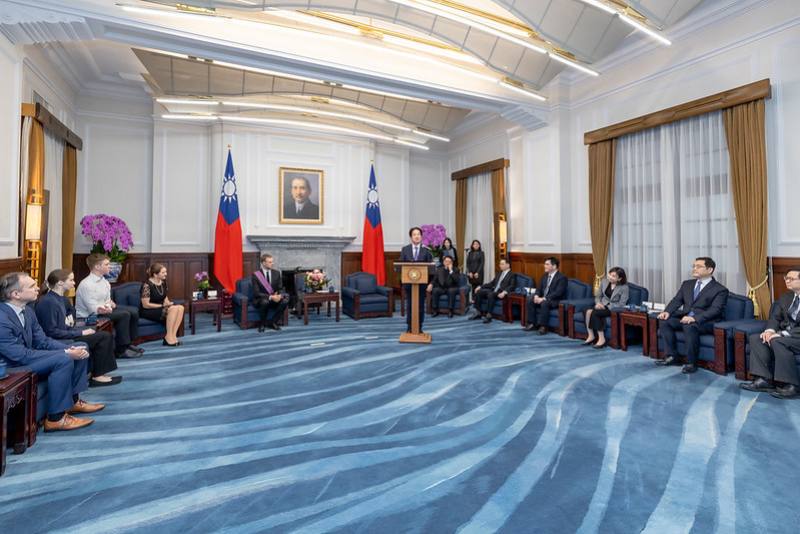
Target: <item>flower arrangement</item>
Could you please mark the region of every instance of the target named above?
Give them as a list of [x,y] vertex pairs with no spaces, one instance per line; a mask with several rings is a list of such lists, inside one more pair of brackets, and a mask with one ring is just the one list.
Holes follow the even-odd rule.
[[447,236],[446,230],[444,226],[440,224],[421,225],[422,233],[422,244],[430,248],[434,258],[439,258],[441,255],[442,246],[443,242]]
[[202,291],[206,291],[211,288],[210,283],[209,276],[208,272],[204,271],[199,272],[195,273],[194,278],[197,283],[198,290]]
[[90,253],[102,253],[108,255],[112,262],[122,263],[125,259],[129,250],[133,247],[132,235],[126,223],[118,217],[104,214],[85,215],[80,222],[82,235],[90,239],[93,245]]
[[326,287],[330,281],[322,270],[318,269],[313,269],[312,271],[306,272],[305,279],[305,286],[310,289],[318,291]]

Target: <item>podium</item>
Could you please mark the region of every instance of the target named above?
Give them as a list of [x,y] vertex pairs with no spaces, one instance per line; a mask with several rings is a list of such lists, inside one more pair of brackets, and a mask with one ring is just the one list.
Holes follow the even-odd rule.
[[412,284],[411,293],[411,308],[409,311],[411,318],[411,332],[405,332],[399,337],[399,342],[404,343],[431,343],[431,334],[420,332],[419,286],[423,285],[427,285],[429,278],[429,270],[435,266],[435,263],[412,262],[395,262],[394,265],[395,270],[399,270],[401,274],[401,284]]

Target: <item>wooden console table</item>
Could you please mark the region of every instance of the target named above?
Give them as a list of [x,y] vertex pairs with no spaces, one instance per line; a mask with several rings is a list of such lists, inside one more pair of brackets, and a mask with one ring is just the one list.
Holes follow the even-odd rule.
[[217,330],[217,332],[221,332],[221,321],[223,310],[223,299],[216,298],[214,299],[191,300],[189,304],[189,311],[190,331],[193,336],[196,332],[196,313],[203,311],[212,311]]
[[650,319],[648,313],[639,311],[631,311],[626,310],[618,312],[619,330],[619,346],[623,351],[627,351],[628,346],[627,344],[626,327],[630,326],[640,328],[642,332],[642,355],[649,356],[650,349]]
[[4,473],[6,466],[6,448],[10,443],[15,454],[21,454],[25,452],[31,439],[31,431],[29,425],[33,419],[35,427],[35,418],[36,408],[34,398],[31,393],[32,381],[32,374],[29,370],[11,373],[0,381],[0,416],[2,420],[0,424],[0,477]]
[[513,322],[513,307],[517,304],[520,308],[520,322],[523,327],[527,325],[527,303],[528,299],[526,294],[512,293],[508,294],[509,304],[508,322]]
[[308,307],[314,304],[318,304],[327,303],[327,315],[331,317],[331,303],[335,303],[336,316],[335,317],[336,322],[340,322],[340,296],[339,292],[335,292],[323,291],[324,292],[304,293],[302,296],[302,305],[304,325],[308,325]]

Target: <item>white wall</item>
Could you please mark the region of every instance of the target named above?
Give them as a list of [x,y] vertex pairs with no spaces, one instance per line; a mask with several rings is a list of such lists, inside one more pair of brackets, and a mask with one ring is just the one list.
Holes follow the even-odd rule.
[[0,85],[0,200],[0,252],[0,258],[13,258],[19,256],[18,222],[19,210],[19,171],[20,113],[22,82],[22,52],[13,46],[4,36],[0,35],[0,79],[4,81]]

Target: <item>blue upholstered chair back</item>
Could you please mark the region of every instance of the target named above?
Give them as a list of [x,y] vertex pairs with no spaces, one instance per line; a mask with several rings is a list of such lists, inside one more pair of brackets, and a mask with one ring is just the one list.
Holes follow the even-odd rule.
[[633,305],[637,306],[641,305],[645,301],[649,301],[649,293],[648,289],[638,285],[628,282],[629,296],[628,305]]
[[141,282],[128,282],[116,286],[112,288],[112,299],[116,304],[129,306],[138,308],[140,306],[141,298]]
[[730,292],[724,312],[724,320],[729,321],[747,319],[753,319],[754,315],[754,309],[752,301],[748,298],[742,295],[731,293]]
[[592,295],[592,288],[590,285],[575,279],[570,278],[568,281],[567,295],[565,300],[574,300],[586,298],[590,298]]
[[305,273],[297,273],[294,275],[295,293],[303,293],[305,290]]
[[252,301],[253,297],[253,293],[251,281],[252,280],[248,277],[240,279],[236,281],[236,293],[239,293],[247,297],[248,301]]
[[515,291],[519,293],[525,293],[524,288],[531,288],[534,286],[534,282],[532,278],[520,273],[516,273],[516,278]]
[[345,286],[355,289],[364,294],[372,294],[377,292],[377,279],[372,273],[362,272],[358,272],[348,275],[345,279]]

